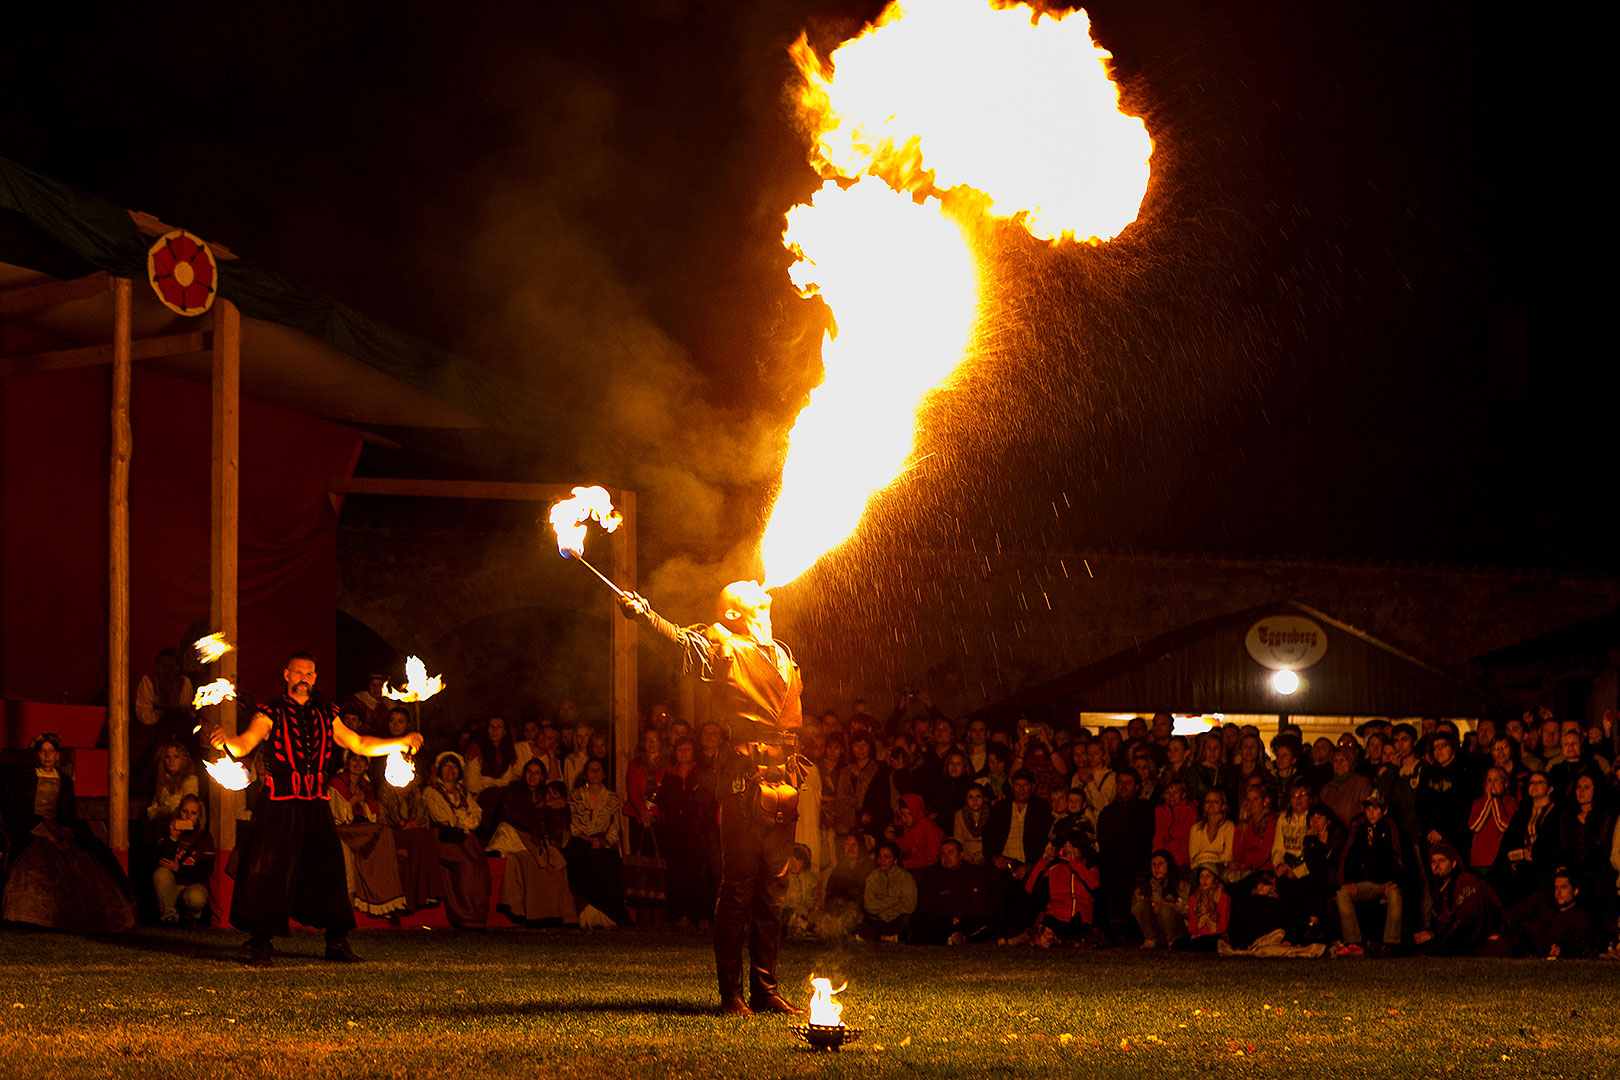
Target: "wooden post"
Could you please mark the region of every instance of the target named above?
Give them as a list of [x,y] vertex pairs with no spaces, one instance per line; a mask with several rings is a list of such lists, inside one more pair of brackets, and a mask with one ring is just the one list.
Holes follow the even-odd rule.
[[[616,610],[611,615],[611,648],[612,716],[616,787],[625,799],[640,798],[639,794],[626,791],[625,784],[628,764],[638,736],[634,719],[638,704],[637,671],[638,624],[634,620],[621,617]],[[614,501],[623,518],[623,525],[612,534],[610,577],[623,589],[634,592],[637,588],[636,521],[636,497],[633,491],[614,492]]]
[[126,856],[129,849],[130,744],[130,597],[129,494],[132,447],[131,407],[132,387],[132,280],[114,277],[110,282],[114,311],[111,410],[111,442],[108,507],[109,515],[108,767],[109,816],[108,821],[110,846]]
[[[219,297],[213,306],[214,328],[212,355],[212,439],[210,625],[213,632],[223,632],[230,643],[238,645],[238,596],[240,349],[241,331],[239,310],[229,301]],[[222,850],[234,849],[237,812],[242,796],[214,784],[210,820],[217,846]],[[238,650],[232,649],[214,665],[214,677],[237,682],[239,671]],[[224,702],[215,707],[217,719],[228,733],[237,733],[237,703]]]

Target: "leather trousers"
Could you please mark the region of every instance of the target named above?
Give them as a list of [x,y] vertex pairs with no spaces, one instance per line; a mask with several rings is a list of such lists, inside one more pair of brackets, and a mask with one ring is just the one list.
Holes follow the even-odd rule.
[[794,843],[796,824],[791,821],[779,824],[763,822],[748,803],[751,791],[726,795],[721,801],[720,824],[722,870],[714,921],[714,946],[719,990],[722,1000],[743,993],[743,945],[746,936],[750,962],[748,980],[751,1000],[759,1000],[778,994],[776,970],[782,935],[782,903],[787,891],[787,866]]

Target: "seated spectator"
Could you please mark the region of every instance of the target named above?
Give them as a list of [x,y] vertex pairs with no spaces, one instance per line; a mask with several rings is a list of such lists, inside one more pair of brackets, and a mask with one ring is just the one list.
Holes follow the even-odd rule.
[[1141,877],[1132,898],[1131,909],[1143,936],[1142,948],[1150,949],[1173,945],[1188,933],[1186,922],[1191,885],[1181,878],[1173,854],[1162,848],[1153,852],[1147,873]]
[[525,763],[519,783],[501,789],[500,823],[492,835],[489,849],[504,855],[504,870],[497,906],[515,921],[536,924],[578,921],[569,886],[563,848],[553,843],[547,827],[547,796],[544,763],[533,756]]
[[13,859],[3,895],[3,919],[81,933],[127,932],[135,925],[136,911],[129,883],[113,852],[93,836],[87,825],[78,818],[73,778],[61,769],[60,740],[52,733],[34,739],[35,762],[7,778],[5,818]]
[[191,754],[184,744],[173,740],[161,747],[157,754],[157,772],[153,797],[145,812],[148,825],[148,837],[154,841],[165,835],[168,824],[186,795],[199,795],[198,779],[193,766]]
[[541,761],[547,783],[563,779],[564,772],[562,763],[556,752],[559,740],[557,729],[553,725],[534,719],[525,722],[523,739],[515,747],[520,770],[531,758]]
[[957,813],[965,803],[967,789],[974,783],[967,755],[962,750],[953,748],[946,753],[943,776],[936,786],[937,806],[930,806],[931,814],[943,829],[949,830],[953,824]]
[[1231,913],[1230,902],[1219,875],[1211,865],[1206,864],[1197,869],[1196,888],[1190,892],[1188,899],[1188,934],[1171,944],[1174,951],[1217,952],[1222,941],[1228,941]]
[[1155,829],[1153,843],[1155,849],[1169,851],[1175,866],[1186,867],[1190,859],[1188,844],[1189,837],[1198,820],[1198,808],[1187,801],[1185,782],[1178,777],[1165,780],[1162,787],[1163,801],[1155,810]]
[[1094,830],[1103,809],[1114,801],[1116,795],[1117,773],[1108,766],[1105,747],[1099,739],[1086,744],[1086,764],[1076,770],[1074,779],[1085,796],[1087,805],[1085,812]]
[[[1325,737],[1319,737],[1312,742],[1307,760],[1301,762],[1300,769],[1304,777],[1320,797],[1323,789],[1332,779],[1335,774],[1332,758],[1336,748],[1332,740]],[[1360,810],[1352,810],[1353,817]],[[1349,823],[1341,821],[1341,825]]]
[[[1313,834],[1310,788],[1303,781],[1297,781],[1288,792],[1289,808],[1277,817],[1271,856],[1271,867],[1278,893],[1286,912],[1285,939],[1298,944],[1306,943],[1318,923],[1329,892],[1330,870],[1320,858],[1315,866],[1307,857],[1307,845]],[[1333,811],[1329,810],[1320,825],[1323,833],[1329,826]],[[1326,848],[1327,836],[1319,836],[1318,843]]]
[[344,850],[344,859],[351,902],[357,910],[376,916],[385,916],[407,906],[400,876],[393,830],[381,824],[379,805],[374,795],[369,775],[369,757],[351,752],[345,756],[343,769],[327,786],[328,803]]
[[898,819],[886,832],[887,838],[895,843],[901,857],[901,864],[905,869],[914,871],[937,864],[944,835],[939,826],[927,816],[922,796],[917,794],[905,794],[900,797]]
[[[1094,929],[1095,905],[1102,874],[1088,860],[1086,854],[1075,839],[1069,839],[1059,848],[1048,847],[1025,880],[1025,890],[1033,894],[1039,885],[1044,885],[1048,899],[1046,906],[1027,935],[1030,943],[1043,949],[1059,942],[1077,945],[1084,941],[1099,942],[1103,939]],[[1019,943],[1016,938],[1006,943]]]
[[1353,759],[1350,752],[1342,748],[1331,751],[1332,778],[1320,788],[1320,800],[1334,810],[1343,825],[1349,827],[1361,813],[1366,798],[1373,789],[1371,782],[1365,777],[1353,771]]
[[988,881],[983,865],[967,863],[961,843],[954,839],[942,841],[939,863],[915,874],[918,896],[917,908],[911,919],[910,940],[912,944],[944,944],[959,945],[983,935],[988,929],[989,896]]
[[1574,877],[1561,867],[1554,873],[1552,894],[1538,892],[1505,913],[1505,924],[1503,932],[1490,934],[1479,949],[1479,955],[1577,959],[1593,956],[1593,926],[1579,901],[1580,890]]
[[[622,799],[606,786],[606,768],[602,761],[593,758],[588,760],[579,785],[569,797],[572,837],[565,852],[570,888],[588,905],[595,908],[619,927],[631,925],[633,921],[625,904],[621,860],[618,847],[622,818]],[[581,906],[581,920],[586,921],[586,910]]]
[[1506,777],[1506,794],[1513,796],[1516,801],[1521,800],[1524,794],[1524,783],[1531,771],[1524,766],[1520,758],[1518,743],[1506,734],[1497,738],[1491,745],[1491,759],[1494,766],[1502,770]]
[[1051,794],[1050,803],[1052,816],[1047,835],[1047,843],[1060,846],[1064,838],[1079,827],[1085,834],[1092,837],[1091,846],[1095,846],[1094,835],[1085,814],[1088,805],[1083,792],[1072,788],[1059,788]]
[[1153,756],[1145,747],[1138,745],[1130,751],[1131,770],[1138,776],[1138,798],[1145,803],[1152,805],[1158,797],[1158,768]]
[[[395,705],[389,709],[386,719],[386,730],[389,738],[401,738],[414,730],[411,716],[408,710],[401,706]],[[387,755],[368,759],[368,764],[373,790],[380,796],[383,789],[389,786],[386,779]]]
[[[563,774],[562,778],[571,792],[580,785],[586,764],[590,759],[590,743],[595,733],[594,727],[584,723],[578,723],[573,726],[570,748],[562,762]],[[714,754],[711,752],[706,755],[707,763],[712,764]],[[705,731],[705,738],[709,737]],[[714,745],[718,746],[718,739]]]
[[[444,894],[438,831],[429,817],[420,776],[416,772],[406,784],[397,787],[385,782],[375,787],[379,824],[391,829],[399,876],[405,899],[404,912],[413,912],[438,903]],[[394,731],[397,713],[390,713],[390,732]]]
[[1512,905],[1527,897],[1550,882],[1552,871],[1557,868],[1562,841],[1560,810],[1552,798],[1550,781],[1544,772],[1530,773],[1525,782],[1525,797],[1520,803],[1504,834],[1491,877],[1493,887],[1506,904]]
[[1468,826],[1472,835],[1469,850],[1468,866],[1477,876],[1486,877],[1495,862],[1508,826],[1517,810],[1518,798],[1507,792],[1508,776],[1501,767],[1492,766],[1485,771],[1482,795],[1475,799],[1469,813]]
[[1267,781],[1255,780],[1244,793],[1245,818],[1234,830],[1232,858],[1223,873],[1223,879],[1235,895],[1245,896],[1253,887],[1252,876],[1271,869],[1276,830],[1276,818],[1271,809],[1271,799]]
[[1265,756],[1263,744],[1256,733],[1246,731],[1240,738],[1238,746],[1238,761],[1232,772],[1233,777],[1231,787],[1239,793],[1240,799],[1239,824],[1247,821],[1248,803],[1245,795],[1252,782],[1260,782],[1274,801],[1275,796],[1274,789],[1275,780]]
[[883,842],[876,847],[875,867],[866,878],[863,895],[864,917],[857,935],[859,940],[870,941],[898,942],[908,937],[910,917],[917,907],[918,896],[915,878],[899,864],[899,850],[893,842]]
[[435,757],[433,780],[423,793],[424,804],[431,823],[437,829],[440,865],[443,869],[443,884],[438,891],[445,899],[447,916],[453,927],[468,929],[484,929],[487,925],[491,881],[484,847],[475,834],[481,820],[481,809],[477,801],[470,796],[463,783],[462,758],[456,752],[446,751]]
[[1598,782],[1588,773],[1576,775],[1570,798],[1561,809],[1559,862],[1574,878],[1577,889],[1588,894],[1587,912],[1591,915],[1600,915],[1607,906],[1598,904],[1610,873],[1609,858],[1615,818],[1598,802]]
[[865,883],[876,864],[866,850],[867,837],[862,832],[851,832],[842,836],[835,865],[828,879],[825,891],[824,908],[826,913],[821,925],[822,936],[826,937],[854,929],[860,920],[865,897]]
[[[1279,736],[1273,742],[1272,747],[1274,780],[1279,790],[1285,794],[1294,786],[1299,783],[1309,784],[1299,766],[1299,744],[1291,737]],[[1312,794],[1313,800],[1315,793],[1313,789]]]
[[1358,902],[1382,899],[1386,905],[1382,941],[1386,948],[1398,949],[1402,940],[1402,891],[1399,883],[1403,867],[1401,842],[1392,819],[1386,816],[1384,800],[1374,792],[1365,796],[1363,812],[1352,825],[1340,872],[1341,885],[1335,897],[1340,920],[1342,944],[1334,953],[1340,956],[1362,956],[1362,934],[1356,908]]
[[1450,844],[1440,843],[1430,849],[1432,911],[1428,927],[1414,934],[1414,941],[1420,950],[1428,955],[1443,956],[1474,955],[1480,946],[1500,925],[1501,905],[1496,895],[1483,880],[1463,868],[1460,854]]
[[1582,776],[1590,777],[1596,786],[1606,786],[1611,767],[1609,761],[1597,754],[1577,730],[1566,730],[1560,734],[1560,753],[1547,770],[1554,797],[1565,802],[1570,800],[1577,779]]
[[1189,759],[1190,749],[1187,738],[1181,735],[1172,735],[1163,746],[1164,763],[1159,772],[1157,787],[1162,794],[1172,781],[1180,781],[1183,787],[1183,799],[1190,802],[1186,787],[1190,763]]
[[204,809],[201,799],[194,793],[182,797],[156,846],[156,867],[153,872],[153,887],[158,903],[160,921],[165,925],[175,925],[183,921],[193,923],[203,918],[208,911],[210,896],[208,885],[216,857],[214,841],[203,823]]
[[710,874],[709,848],[717,842],[717,806],[713,789],[695,763],[696,745],[688,735],[675,741],[674,762],[663,775],[659,787],[655,833],[668,868],[667,917],[680,930],[693,925],[705,928],[713,918],[718,883]]
[[1221,736],[1212,730],[1201,734],[1194,743],[1193,762],[1186,771],[1189,798],[1201,807],[1208,793],[1217,790],[1225,790],[1228,776]]
[[983,835],[990,811],[982,785],[974,783],[967,788],[964,797],[964,806],[955,814],[953,837],[961,847],[965,861],[973,865],[984,865]]
[[1139,876],[1147,870],[1152,851],[1155,822],[1153,808],[1137,797],[1137,774],[1127,770],[1116,775],[1116,800],[1105,808],[1098,820],[1095,855],[1087,854],[1098,863],[1101,874],[1101,910],[1088,923],[1095,921],[1114,939],[1134,936],[1135,926],[1130,914],[1131,897]]
[[1213,868],[1218,877],[1232,861],[1236,826],[1227,819],[1227,797],[1223,789],[1217,788],[1207,792],[1203,798],[1203,818],[1189,833],[1189,861],[1193,875],[1206,866]]
[[787,890],[782,903],[782,923],[785,935],[789,937],[808,937],[813,935],[820,909],[819,882],[813,866],[813,856],[805,844],[796,844],[789,859],[786,877]]
[[500,790],[518,781],[520,775],[515,744],[503,717],[491,716],[484,721],[482,726],[470,741],[467,750],[467,774],[465,780],[468,792],[478,800],[481,808],[479,837],[486,841],[497,824]]

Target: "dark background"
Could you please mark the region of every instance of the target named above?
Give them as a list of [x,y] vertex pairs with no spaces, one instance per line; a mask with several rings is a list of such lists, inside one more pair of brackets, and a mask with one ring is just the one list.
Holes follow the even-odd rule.
[[[1102,248],[1049,247],[1008,234],[998,248],[980,355],[925,412],[918,453],[934,453],[875,514],[869,542],[933,544],[942,528],[995,546],[1274,553],[1616,570],[1613,454],[1589,348],[1567,318],[1551,333],[1530,282],[1551,222],[1536,165],[1539,116],[1521,34],[1507,5],[1104,0],[1089,5],[1096,39],[1113,52],[1127,110],[1143,117],[1156,144],[1153,180],[1139,222]],[[526,431],[400,437],[403,453],[367,447],[362,472],[615,483],[642,491],[644,582],[654,568],[744,561],[763,524],[783,433],[817,377],[825,309],[791,291],[780,216],[816,187],[783,92],[792,75],[785,47],[805,28],[825,51],[882,7],[852,0],[449,4],[406,2],[10,10],[0,25],[0,153],[225,244],[393,324],[544,390],[561,411]]]

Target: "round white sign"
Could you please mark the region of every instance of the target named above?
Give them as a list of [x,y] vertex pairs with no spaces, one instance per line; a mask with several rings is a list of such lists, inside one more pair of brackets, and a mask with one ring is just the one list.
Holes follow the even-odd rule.
[[1327,650],[1327,637],[1324,629],[1311,620],[1300,616],[1279,615],[1263,619],[1251,626],[1246,636],[1245,645],[1252,658],[1264,667],[1274,670],[1303,670],[1319,662]]

